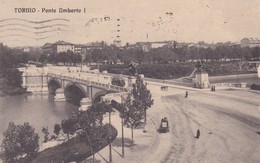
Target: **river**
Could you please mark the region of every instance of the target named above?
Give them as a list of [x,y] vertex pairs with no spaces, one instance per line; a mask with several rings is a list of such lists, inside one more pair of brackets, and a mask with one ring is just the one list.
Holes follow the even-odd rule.
[[13,121],[16,124],[23,124],[24,122],[28,122],[35,128],[35,132],[39,134],[42,141],[43,136],[42,135],[41,130],[43,126],[48,127],[50,133],[53,134],[53,128],[56,123],[60,124],[63,119],[67,119],[72,113],[73,111],[77,110],[77,107],[67,102],[55,102],[52,95],[46,94],[35,94],[31,95],[14,96],[4,97],[0,97],[0,144],[3,138],[3,132],[7,129],[9,121]]

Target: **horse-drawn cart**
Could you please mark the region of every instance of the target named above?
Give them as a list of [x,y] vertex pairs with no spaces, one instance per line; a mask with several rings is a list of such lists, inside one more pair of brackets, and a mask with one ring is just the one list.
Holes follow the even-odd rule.
[[165,117],[161,119],[161,121],[159,131],[160,133],[164,133],[169,132],[169,123],[167,118]]

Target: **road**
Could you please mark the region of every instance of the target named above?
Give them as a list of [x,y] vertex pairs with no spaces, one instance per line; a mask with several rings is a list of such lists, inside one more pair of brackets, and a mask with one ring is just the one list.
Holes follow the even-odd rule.
[[[165,116],[168,117],[170,124],[170,132],[165,134],[156,133],[156,142],[149,148],[141,162],[228,162],[260,162],[260,93],[253,93],[246,90],[217,90],[217,92],[203,91],[189,91],[189,97],[184,99],[185,89],[170,88],[167,92],[162,92],[158,86],[152,85],[147,85],[151,91],[155,100],[154,106],[149,110],[148,114],[150,119],[155,122],[155,126],[159,127],[160,119]],[[200,138],[196,140],[195,136],[198,129],[200,129]],[[165,96],[160,95],[165,94]]]

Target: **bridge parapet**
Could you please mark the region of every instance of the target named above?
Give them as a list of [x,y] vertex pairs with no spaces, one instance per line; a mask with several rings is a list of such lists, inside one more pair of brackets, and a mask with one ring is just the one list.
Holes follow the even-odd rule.
[[123,92],[127,92],[128,90],[128,89],[123,87],[107,84],[102,83],[98,82],[96,82],[89,80],[82,78],[84,77],[79,78],[81,77],[78,78],[74,76],[70,75],[63,75],[51,73],[46,74],[51,77],[56,77],[62,79],[64,79],[70,81],[77,82],[81,84],[94,86],[100,88],[102,88],[108,90],[118,91]]

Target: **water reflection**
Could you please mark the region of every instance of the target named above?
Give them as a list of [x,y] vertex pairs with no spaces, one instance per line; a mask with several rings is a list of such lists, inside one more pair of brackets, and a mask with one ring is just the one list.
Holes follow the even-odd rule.
[[67,102],[54,102],[52,95],[44,95],[40,94],[38,95],[29,95],[5,97],[0,97],[0,142],[2,142],[3,134],[7,127],[9,122],[13,121],[17,124],[21,124],[25,122],[29,122],[35,129],[37,133],[39,133],[42,139],[41,128],[44,126],[48,126],[50,134],[53,132],[53,127],[55,123],[60,123],[64,119],[69,118],[73,111],[77,110],[77,107]]

